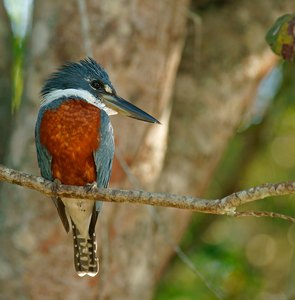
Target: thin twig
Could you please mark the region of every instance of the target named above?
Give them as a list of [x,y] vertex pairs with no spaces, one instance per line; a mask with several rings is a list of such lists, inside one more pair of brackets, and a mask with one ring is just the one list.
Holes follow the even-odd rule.
[[82,32],[84,44],[84,47],[86,55],[90,57],[93,57],[92,47],[91,42],[91,40],[89,36],[90,32],[90,28],[89,19],[87,13],[87,9],[86,5],[85,0],[77,0],[77,3],[79,11],[81,23]]
[[195,265],[193,261],[188,257],[179,245],[175,243],[168,231],[167,228],[166,224],[160,219],[159,215],[154,207],[148,206],[148,208],[153,219],[156,223],[159,229],[162,231],[163,237],[165,240],[172,248],[178,257],[184,264],[187,268],[191,270],[204,284],[208,289],[208,290],[212,292],[216,298],[216,299],[220,300],[224,299],[224,296],[222,292],[218,287],[214,286],[210,280],[204,276],[204,274],[200,271],[198,269]]
[[[279,196],[295,193],[295,181],[277,183],[269,183],[235,193],[220,199],[211,200],[203,199],[191,196],[186,196],[173,194],[157,193],[152,193],[139,190],[102,189],[93,187],[90,191],[89,187],[61,185],[53,192],[53,183],[41,177],[31,175],[5,167],[0,164],[0,181],[3,181],[36,190],[48,196],[57,195],[66,198],[72,198],[90,200],[97,200],[109,202],[122,203],[145,204],[156,206],[169,207],[185,209],[206,213],[215,214],[237,215],[236,208],[244,204],[272,196]],[[289,221],[294,222],[293,217],[288,217]]]
[[123,157],[121,153],[120,148],[119,150],[117,146],[116,148],[115,155],[121,167],[126,175],[128,180],[133,188],[140,189],[140,185],[141,186],[139,181],[131,172],[129,167],[127,163]]
[[[168,232],[166,224],[161,219],[155,207],[147,206],[147,208],[153,220],[157,225],[162,232],[164,240],[168,243],[182,263],[195,274],[205,285],[214,295],[217,299],[221,300],[224,299],[222,292],[216,288],[214,286],[198,269],[194,264],[192,260],[187,256],[181,248],[172,238],[169,232]],[[116,152],[116,156],[130,183],[133,187],[139,189],[141,185],[138,179],[133,174],[121,153],[117,147]]]
[[236,217],[266,217],[277,218],[281,219],[295,223],[295,218],[287,215],[273,212],[259,211],[243,211],[241,212],[237,212],[233,215]]

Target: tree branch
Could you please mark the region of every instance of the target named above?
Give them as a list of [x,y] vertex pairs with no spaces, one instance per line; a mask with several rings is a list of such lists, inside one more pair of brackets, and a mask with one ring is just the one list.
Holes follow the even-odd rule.
[[172,194],[156,193],[152,193],[138,190],[103,189],[94,187],[90,189],[86,186],[77,186],[59,185],[54,192],[54,183],[43,178],[18,171],[0,165],[0,180],[32,189],[49,196],[57,195],[61,197],[91,200],[98,200],[108,202],[122,203],[143,204],[158,206],[193,210],[199,212],[214,214],[224,214],[234,216],[254,216],[259,217],[266,216],[270,217],[281,218],[295,223],[295,218],[277,213],[269,212],[236,212],[236,208],[244,204],[262,199],[268,197],[286,195],[295,193],[295,181],[285,182],[272,184],[268,183],[245,190],[234,193],[221,199],[209,200],[199,198],[191,196],[185,196]]

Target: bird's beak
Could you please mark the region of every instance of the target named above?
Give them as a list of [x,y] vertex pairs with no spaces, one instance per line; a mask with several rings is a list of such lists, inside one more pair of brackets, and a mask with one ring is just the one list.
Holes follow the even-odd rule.
[[105,105],[111,109],[123,115],[136,119],[147,122],[161,124],[158,120],[129,102],[120,97],[116,95],[110,94],[99,94],[100,98],[104,101]]

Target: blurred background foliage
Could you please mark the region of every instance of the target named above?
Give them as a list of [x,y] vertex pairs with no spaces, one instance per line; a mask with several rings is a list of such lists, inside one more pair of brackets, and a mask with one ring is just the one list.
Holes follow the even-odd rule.
[[[181,246],[183,251],[187,254],[207,283],[215,288],[222,298],[229,299],[289,299],[288,295],[294,294],[295,266],[295,225],[285,221],[265,218],[251,218],[235,219],[230,217],[195,214],[189,229],[183,238]],[[266,86],[266,91],[271,91],[267,101],[258,93],[252,112],[241,126],[239,131],[230,143],[206,196],[208,198],[218,198],[240,190],[266,182],[277,182],[295,179],[295,87],[295,65],[291,63],[281,63],[275,71],[275,81]],[[158,300],[181,300],[198,299],[207,300],[216,298],[201,278],[192,273],[176,256],[166,270],[160,282],[154,298]],[[14,39],[14,94],[12,106],[13,111],[19,107],[22,91],[23,76],[22,71],[26,29],[29,24],[30,9],[23,11],[18,8],[31,8],[32,0],[25,5],[12,6],[13,2],[6,0],[6,5],[13,23]],[[294,197],[287,196],[249,204],[245,209],[252,210],[266,210],[295,215]],[[221,5],[223,1],[204,1],[204,9],[211,9],[209,5]]]
[[[295,266],[294,248],[295,244],[295,225],[284,221],[266,218],[244,218],[236,219],[229,217],[218,217],[195,214],[192,224],[184,237],[181,245],[184,251],[194,263],[198,270],[212,286],[216,287],[225,299],[292,299],[287,296],[294,294]],[[291,63],[281,63],[275,70],[275,82],[271,81],[266,87],[266,92],[276,87],[274,95],[268,100],[262,116],[258,103],[266,100],[258,92],[257,99],[253,106],[253,115],[249,116],[229,145],[209,190],[206,198],[219,198],[239,190],[245,189],[266,182],[277,182],[295,179],[295,88],[295,65]],[[159,286],[155,299],[159,300],[170,299],[177,300],[200,299],[216,299],[203,282],[175,257],[173,262],[167,269]],[[295,216],[294,196],[286,196],[248,204],[243,210],[261,210],[274,211]]]
[[33,0],[16,0],[12,1],[8,0],[4,0],[4,3],[9,15],[11,22],[13,33],[13,58],[14,56],[13,65],[13,95],[11,108],[13,113],[19,108],[23,91],[23,65],[26,40],[26,36],[31,23],[31,17],[33,5]]

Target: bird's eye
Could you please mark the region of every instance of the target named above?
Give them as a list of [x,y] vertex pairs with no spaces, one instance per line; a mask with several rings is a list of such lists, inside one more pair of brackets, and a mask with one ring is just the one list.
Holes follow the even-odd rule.
[[90,83],[90,84],[93,88],[97,90],[103,88],[104,84],[100,81],[99,80],[95,80]]

